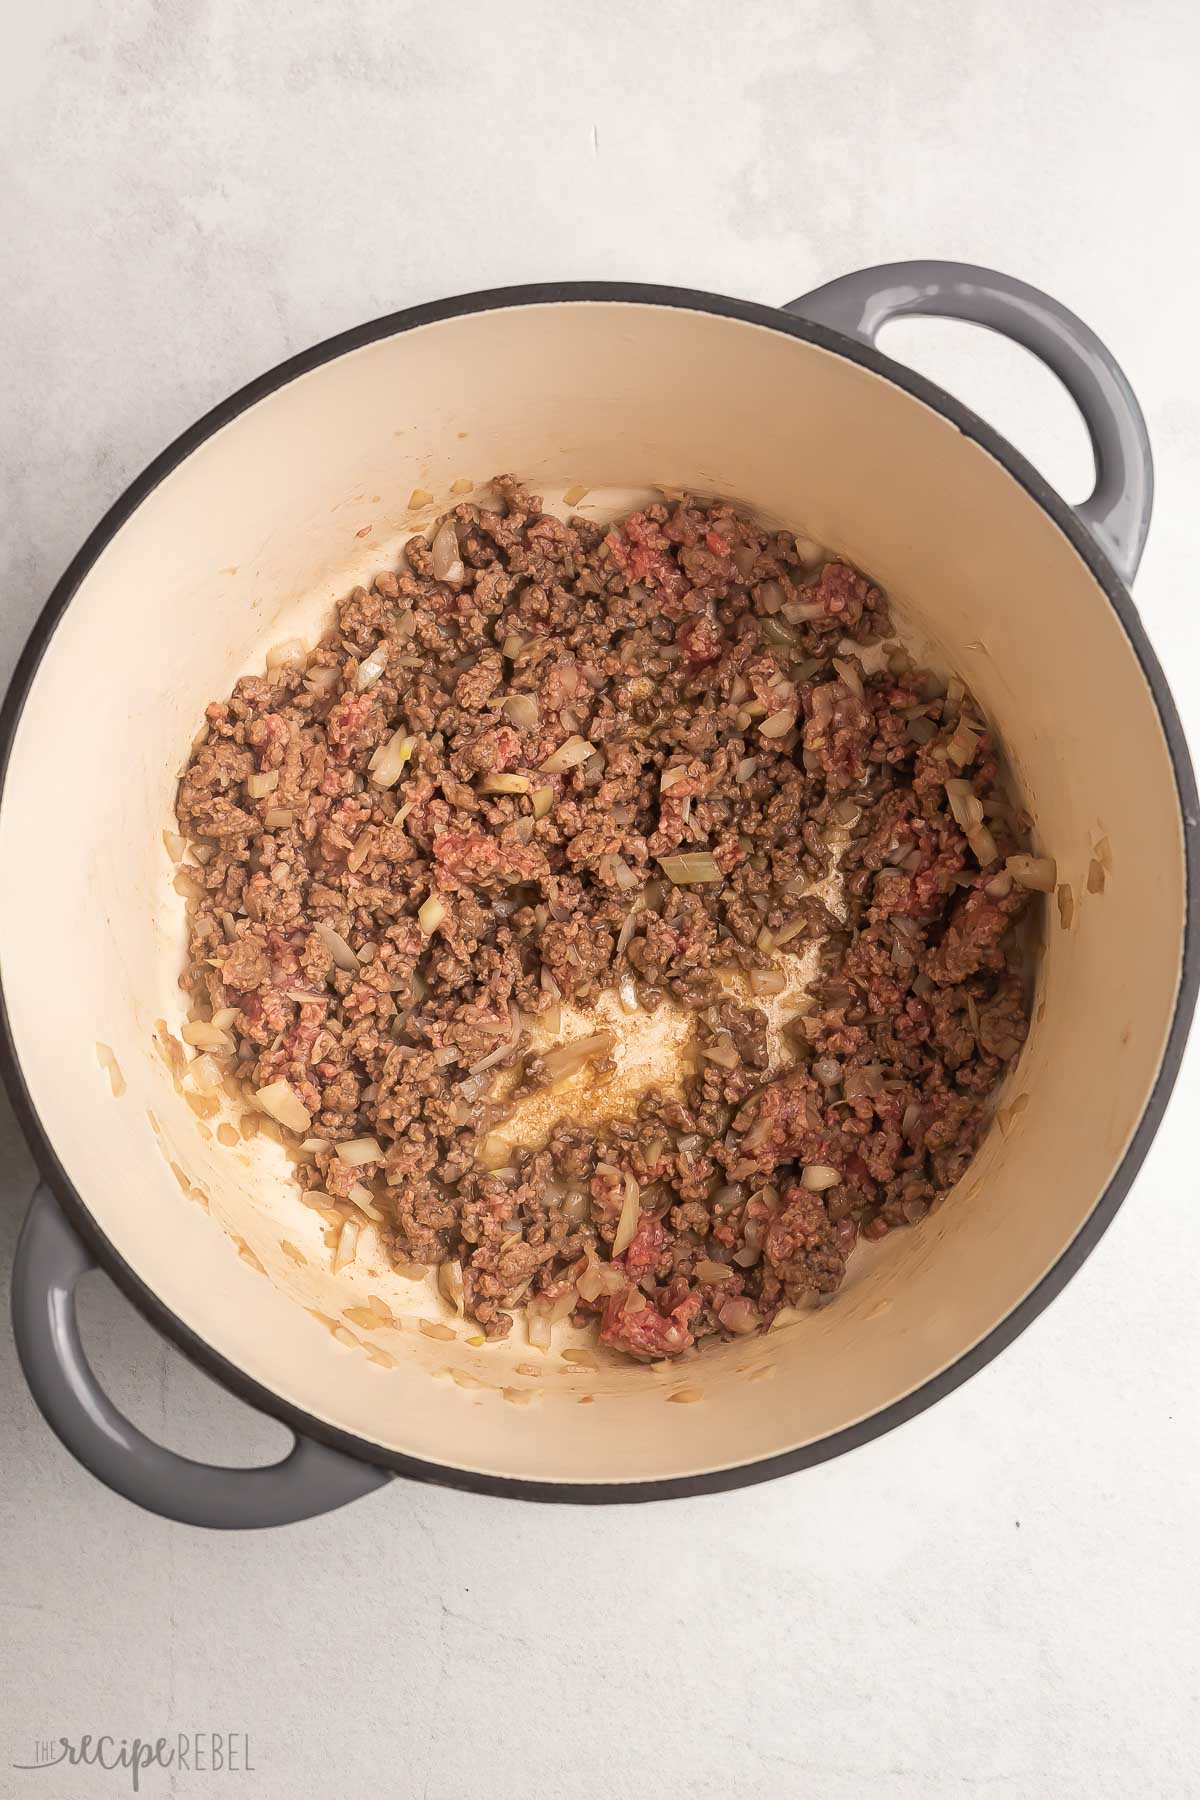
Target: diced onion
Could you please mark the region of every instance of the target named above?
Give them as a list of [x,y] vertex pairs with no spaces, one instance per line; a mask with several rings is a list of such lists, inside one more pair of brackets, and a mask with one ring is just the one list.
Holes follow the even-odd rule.
[[485,1170],[504,1167],[508,1162],[512,1152],[512,1147],[508,1141],[495,1134],[489,1134],[481,1140],[476,1149],[475,1158],[478,1165]]
[[769,715],[758,728],[761,737],[771,740],[785,736],[796,726],[796,713],[786,710],[780,710]]
[[590,1255],[587,1265],[577,1284],[577,1290],[580,1297],[592,1303],[601,1298],[621,1291],[626,1284],[626,1278],[621,1270],[606,1262],[601,1262]]
[[374,838],[373,828],[369,824],[359,834],[347,856],[347,869],[353,873],[361,867],[370,853]]
[[758,767],[758,757],[746,757],[739,761],[735,769],[735,782],[742,785],[749,780]]
[[293,822],[293,810],[286,808],[269,808],[264,815],[264,825],[268,830],[285,829],[291,826]]
[[968,833],[980,826],[983,820],[983,805],[967,780],[953,777],[944,783],[950,808],[955,821],[964,832]]
[[274,791],[279,781],[279,770],[274,769],[250,773],[246,783],[248,795],[253,799],[262,798]]
[[780,971],[772,969],[751,969],[747,978],[751,992],[757,995],[771,995],[783,992],[787,984],[785,975]]
[[319,695],[329,694],[341,679],[341,670],[335,666],[320,666],[308,670],[305,677],[305,685],[310,691]]
[[543,1059],[546,1074],[552,1081],[574,1073],[590,1060],[607,1055],[615,1044],[614,1034],[609,1031],[602,1031],[571,1041],[548,1052]]
[[738,1297],[725,1302],[718,1312],[720,1323],[728,1330],[738,1335],[748,1335],[755,1332],[762,1322],[752,1301],[744,1297]]
[[461,1262],[456,1259],[439,1265],[437,1272],[437,1283],[442,1296],[450,1306],[454,1308],[459,1317],[465,1316],[463,1274]]
[[268,1115],[286,1128],[301,1136],[307,1135],[311,1126],[311,1115],[286,1081],[280,1080],[256,1090],[257,1103]]
[[554,791],[551,786],[545,785],[534,790],[532,794],[532,814],[535,821],[544,818],[549,812],[553,804],[554,796]]
[[584,762],[593,752],[593,747],[588,741],[577,735],[572,735],[540,765],[542,773],[558,773],[563,772]]
[[660,777],[660,791],[666,793],[687,776],[687,768],[685,764],[664,769]]
[[627,972],[622,975],[618,984],[618,995],[621,1008],[629,1015],[639,1010],[639,1006],[635,984],[632,975]]
[[331,926],[322,922],[317,922],[314,927],[316,933],[331,956],[336,966],[346,971],[357,971],[360,966],[359,958],[344,938]]
[[980,736],[965,720],[960,720],[946,747],[949,759],[956,767],[963,768],[974,760]]
[[809,921],[801,914],[794,917],[779,927],[774,934],[775,943],[778,948],[785,945],[807,928]]
[[371,1162],[384,1160],[384,1151],[374,1136],[366,1136],[343,1141],[334,1145],[338,1159],[350,1166],[356,1167]]
[[224,1077],[222,1069],[212,1060],[211,1056],[202,1053],[189,1064],[186,1076],[201,1093],[212,1094],[223,1085]]
[[578,1292],[576,1286],[572,1285],[549,1304],[547,1318],[552,1326],[568,1316],[575,1310],[578,1303]]
[[687,885],[704,883],[721,880],[721,873],[711,852],[689,852],[656,858],[665,876],[675,885]]
[[492,773],[483,777],[478,784],[478,791],[482,793],[507,794],[517,795],[528,793],[531,787],[529,776],[512,773]]
[[626,916],[623,922],[616,942],[615,953],[618,957],[624,953],[634,933],[638,913],[642,910],[643,901],[640,896]]
[[544,1308],[531,1302],[525,1308],[527,1338],[530,1345],[534,1348],[545,1351],[550,1349],[552,1338],[550,1322],[548,1315]]
[[359,665],[356,684],[359,692],[364,691],[373,685],[383,674],[386,670],[388,658],[387,644],[381,644]]
[[624,1173],[624,1196],[622,1208],[612,1246],[612,1256],[619,1256],[627,1249],[637,1232],[640,1218],[640,1185],[630,1173]]
[[536,699],[531,694],[521,693],[507,696],[503,702],[503,706],[514,726],[521,730],[535,729],[539,721],[539,714]]
[[511,633],[505,637],[502,646],[502,654],[506,659],[514,661],[519,657],[525,646],[525,640],[517,634]]
[[800,624],[812,621],[825,616],[825,608],[819,602],[804,602],[797,601],[785,603],[781,609],[784,617],[792,624]]
[[732,1279],[733,1271],[730,1266],[710,1260],[704,1259],[697,1262],[694,1267],[694,1273],[696,1278],[701,1281],[721,1283]]
[[835,656],[832,660],[832,666],[846,687],[859,699],[864,698],[864,686],[858,670],[852,662]]
[[803,1167],[801,1179],[803,1186],[810,1191],[821,1193],[839,1184],[842,1178],[838,1170],[828,1165],[813,1164]]
[[346,1220],[341,1229],[333,1259],[333,1272],[336,1273],[352,1262],[355,1258],[361,1226],[357,1220]]
[[282,642],[266,652],[265,664],[268,670],[283,666],[293,666],[304,663],[307,657],[307,651],[302,641],[296,637]]
[[416,736],[409,735],[404,727],[399,727],[386,744],[375,751],[368,765],[371,781],[380,788],[389,788],[395,785],[411,755],[416,743]]
[[981,866],[986,866],[996,860],[999,854],[998,847],[992,834],[988,827],[981,823],[967,832],[968,844]]
[[1056,861],[1052,858],[1035,856],[1023,853],[1010,856],[1006,859],[1006,869],[1018,885],[1028,889],[1049,893],[1054,891],[1057,877]]
[[356,1182],[349,1191],[348,1198],[369,1218],[378,1223],[384,1222],[384,1215],[376,1204],[369,1188],[363,1182]]
[[224,1030],[209,1022],[197,1020],[187,1022],[182,1026],[180,1035],[186,1043],[202,1050],[230,1053],[235,1047],[233,1039]]
[[558,1002],[554,1002],[541,1013],[536,1015],[539,1026],[547,1036],[553,1037],[557,1035],[561,1029],[561,1007]]
[[162,834],[163,843],[169,855],[173,861],[178,862],[182,860],[186,849],[186,840],[178,833],[164,830]]
[[429,936],[445,919],[447,910],[443,901],[435,894],[431,894],[418,910],[417,919],[423,935]]
[[586,1191],[580,1187],[571,1187],[561,1198],[561,1210],[565,1219],[573,1226],[577,1226],[585,1222],[590,1215],[590,1202]]
[[433,579],[454,584],[462,582],[465,572],[461,560],[457,534],[452,520],[447,520],[434,537],[431,548]]

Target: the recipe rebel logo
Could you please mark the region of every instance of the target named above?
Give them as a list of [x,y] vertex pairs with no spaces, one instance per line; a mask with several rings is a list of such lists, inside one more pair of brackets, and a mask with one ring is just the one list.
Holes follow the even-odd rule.
[[252,1774],[255,1770],[248,1733],[208,1731],[162,1735],[152,1739],[86,1734],[74,1740],[65,1736],[41,1738],[34,1743],[32,1756],[12,1760],[12,1769],[35,1774],[57,1768],[98,1768],[126,1776],[131,1793],[140,1793],[142,1776],[148,1771],[172,1771],[199,1774],[227,1775]]

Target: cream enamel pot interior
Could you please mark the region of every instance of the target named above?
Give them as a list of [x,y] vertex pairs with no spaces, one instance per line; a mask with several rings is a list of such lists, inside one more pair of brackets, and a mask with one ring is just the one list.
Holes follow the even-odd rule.
[[[1140,414],[1120,371],[1086,328],[1045,296],[987,271],[914,263],[847,278],[783,311],[677,290],[602,285],[520,289],[468,297],[382,319],[289,362],[218,408],[157,460],[94,532],[47,605],[5,704],[0,839],[4,1073],[45,1179],[22,1238],[13,1296],[19,1351],[36,1398],[67,1445],[109,1484],[155,1510],[200,1524],[260,1524],[302,1517],[369,1489],[395,1471],[486,1492],[594,1502],[717,1490],[804,1466],[868,1439],[948,1392],[1021,1330],[1078,1266],[1117,1208],[1152,1136],[1175,1074],[1195,993],[1195,787],[1171,697],[1120,578],[1132,576],[1150,515],[1150,461]],[[201,710],[285,636],[316,638],[345,589],[395,562],[418,487],[444,506],[454,480],[514,468],[553,501],[579,483],[599,517],[660,485],[730,496],[843,552],[888,588],[902,622],[962,673],[1004,734],[1019,781],[1074,907],[1069,926],[1048,903],[1032,1031],[981,1152],[960,1187],[919,1228],[894,1234],[822,1309],[786,1331],[710,1350],[670,1373],[605,1359],[593,1369],[548,1356],[536,1377],[519,1322],[511,1342],[480,1348],[419,1329],[446,1316],[432,1289],[388,1273],[375,1250],[335,1278],[318,1216],[299,1205],[277,1145],[222,1146],[183,1103],[152,1043],[158,1018],[179,1030],[184,921],[162,835]],[[94,1260],[204,1368],[298,1433],[294,1455],[272,1470],[208,1470],[149,1444],[99,1393],[75,1334],[72,1286]],[[1097,447],[1098,491],[1076,515],[1017,454],[952,399],[877,353],[870,340],[883,319],[914,310],[969,317],[1017,336],[1057,369],[1079,402]],[[336,1338],[329,1328],[373,1292],[390,1302],[403,1328]],[[97,1041],[112,1046],[127,1086],[117,1099],[97,1061]],[[386,1351],[392,1367],[368,1359],[365,1338]]]

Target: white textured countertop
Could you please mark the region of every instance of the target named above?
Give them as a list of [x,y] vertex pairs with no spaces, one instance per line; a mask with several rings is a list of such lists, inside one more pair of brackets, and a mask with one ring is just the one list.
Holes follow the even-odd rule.
[[[45,0],[0,24],[2,313],[0,681],[52,583],[97,517],[152,454],[232,387],[323,336],[403,304],[506,282],[628,276],[780,302],[848,268],[904,256],[951,256],[992,264],[1048,289],[1088,319],[1122,360],[1148,414],[1159,469],[1156,516],[1136,595],[1187,719],[1200,721],[1196,504],[1200,483],[1199,253],[1186,217],[1197,184],[1200,17],[1190,0],[1048,6],[1029,0],[810,0],[806,3],[423,5],[386,0],[250,5],[243,0]],[[1194,1052],[1145,1171],[1102,1244],[1049,1312],[966,1388],[885,1439],[816,1471],[717,1499],[600,1512],[490,1501],[399,1484],[328,1519],[267,1535],[210,1536],[145,1517],[83,1475],[34,1413],[0,1325],[0,1794],[81,1800],[131,1791],[122,1773],[13,1770],[48,1736],[246,1732],[254,1772],[143,1777],[143,1794],[332,1800],[352,1795],[590,1800],[658,1787],[680,1800],[771,1794],[834,1800],[1195,1795],[1200,1789],[1195,1719],[1200,1213],[1194,1140],[1200,1061]],[[167,1443],[213,1460],[260,1460],[286,1441],[170,1353],[99,1277],[83,1304],[87,1342],[119,1401]],[[1089,484],[1082,428],[1053,380],[1017,351],[966,326],[910,324],[884,341],[986,414],[1076,500]],[[0,1109],[0,1254],[10,1257],[33,1169],[6,1111]]]

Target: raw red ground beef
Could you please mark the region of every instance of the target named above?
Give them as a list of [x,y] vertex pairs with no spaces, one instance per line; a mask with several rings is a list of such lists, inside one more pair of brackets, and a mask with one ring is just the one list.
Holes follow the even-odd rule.
[[[504,476],[491,506],[459,504],[433,543],[414,537],[404,562],[340,604],[337,626],[310,657],[240,681],[230,699],[214,703],[178,793],[178,822],[198,857],[185,982],[196,1017],[223,1016],[240,1082],[299,1102],[297,1179],[347,1218],[375,1217],[400,1262],[434,1265],[487,1337],[505,1336],[522,1306],[542,1337],[551,1318],[598,1316],[601,1341],[642,1360],[676,1356],[704,1337],[741,1335],[837,1289],[856,1241],[919,1220],[964,1171],[986,1121],[988,1096],[1019,1049],[1028,1023],[1012,928],[1028,896],[1005,865],[1026,826],[998,781],[995,741],[960,684],[919,668],[895,642],[883,593],[846,562],[816,558],[718,501],[653,505],[609,528],[544,516],[538,499]],[[556,1048],[564,1002],[584,1012],[615,988],[628,1008],[686,1007],[691,1035],[681,1089],[642,1091],[633,1116],[572,1118],[570,1085],[546,1143],[527,1148],[502,1136],[514,1102],[558,1080],[576,1053]],[[818,975],[774,1053],[759,1001],[785,988],[816,944]],[[590,1092],[612,1071],[613,1033],[598,1030],[586,1046]],[[811,891],[836,865],[844,879],[840,916]],[[379,1155],[351,1165],[336,1146],[373,1138]]]

